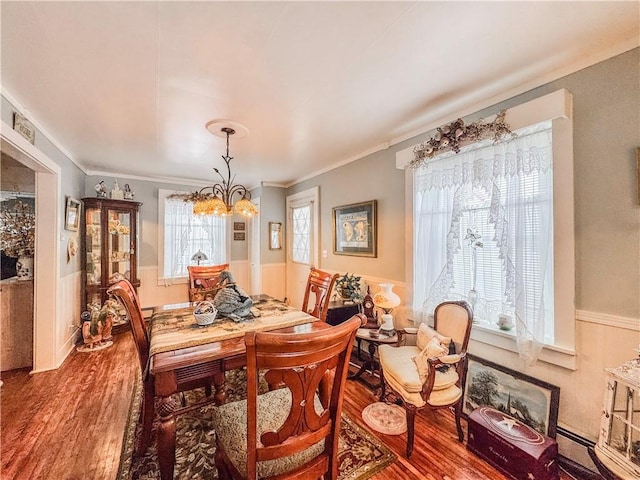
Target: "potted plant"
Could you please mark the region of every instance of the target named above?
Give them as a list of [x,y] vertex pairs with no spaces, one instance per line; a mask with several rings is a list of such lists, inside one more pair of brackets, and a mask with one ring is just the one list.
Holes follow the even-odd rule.
[[21,201],[16,201],[11,208],[4,206],[0,210],[0,248],[7,256],[11,257],[18,258],[17,267],[17,275],[19,280],[27,280],[33,278],[33,263],[35,232],[35,216],[32,206]]
[[359,303],[362,301],[361,282],[360,284],[361,276],[350,275],[348,272],[337,279],[335,285],[336,291],[344,301]]

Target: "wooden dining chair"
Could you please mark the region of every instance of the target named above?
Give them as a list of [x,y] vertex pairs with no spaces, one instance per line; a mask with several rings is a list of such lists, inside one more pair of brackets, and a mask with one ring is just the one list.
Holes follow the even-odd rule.
[[[107,294],[120,302],[126,311],[137,351],[143,378],[143,391],[142,406],[139,420],[142,426],[141,433],[136,446],[136,454],[141,455],[146,451],[150,443],[152,423],[154,416],[154,405],[155,391],[154,380],[148,371],[150,344],[148,335],[137,295],[131,283],[125,278],[115,283],[107,290]],[[177,392],[183,392],[204,386],[206,398],[201,402],[203,405],[214,401],[211,386],[213,382],[213,376],[192,381],[178,381]],[[179,415],[181,409],[176,409],[175,413]],[[196,407],[190,405],[189,410]]]
[[199,301],[208,299],[207,296],[210,296],[212,300],[219,288],[220,278],[220,274],[225,270],[229,270],[229,263],[224,264],[208,266],[188,266],[189,284],[189,301]]
[[[323,321],[326,321],[331,292],[339,274],[331,274],[311,267],[307,282],[302,306],[302,310]],[[313,303],[309,303],[313,294],[314,298]]]
[[[344,323],[316,333],[289,333],[249,332],[245,336],[247,367],[247,399],[225,404],[215,409],[213,415],[216,443],[215,462],[220,479],[263,479],[320,478],[335,480],[338,474],[337,454],[343,396],[350,356],[356,331],[367,321],[363,314],[356,314]],[[268,384],[283,384],[284,387],[258,395],[259,375],[262,371]]]

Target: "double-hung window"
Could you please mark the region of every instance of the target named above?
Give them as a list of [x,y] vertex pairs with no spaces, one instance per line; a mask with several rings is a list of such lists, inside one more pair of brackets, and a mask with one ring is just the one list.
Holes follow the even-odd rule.
[[194,215],[192,211],[192,204],[181,200],[168,198],[168,194],[174,191],[161,191],[159,196],[161,205],[160,214],[163,227],[162,240],[163,247],[161,276],[165,279],[174,279],[188,277],[187,266],[196,264],[205,265],[215,265],[227,262],[227,247],[226,236],[227,222],[226,217]]
[[[503,340],[510,337],[521,357],[530,365],[537,360],[544,345],[569,353],[573,345],[573,290],[563,292],[563,277],[558,275],[559,257],[573,254],[573,234],[564,237],[556,228],[564,222],[572,229],[572,196],[561,194],[557,203],[555,197],[565,183],[566,166],[556,170],[554,121],[546,120],[517,130],[515,137],[497,144],[487,140],[463,147],[459,153],[448,152],[435,156],[413,172],[412,199],[413,225],[413,309],[429,316],[440,302],[451,300],[465,300],[473,307],[475,328],[471,331],[498,332],[498,315],[513,321],[513,330],[502,333]],[[561,217],[564,208],[571,216]],[[561,274],[573,275],[572,269]]]

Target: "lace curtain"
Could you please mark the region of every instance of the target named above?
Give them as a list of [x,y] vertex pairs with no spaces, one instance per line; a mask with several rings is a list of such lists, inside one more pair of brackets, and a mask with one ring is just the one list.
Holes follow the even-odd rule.
[[[450,152],[438,156],[416,171],[414,177],[414,226],[415,291],[414,308],[432,313],[436,305],[442,301],[464,298],[474,307],[474,315],[487,323],[495,323],[497,313],[508,313],[514,318],[516,339],[520,355],[527,364],[534,364],[544,342],[553,338],[553,248],[552,151],[551,122],[544,122],[533,127],[519,131],[514,139],[493,146],[490,141],[477,143],[466,147],[458,154]],[[482,260],[477,263],[478,272],[467,269],[467,264],[474,265],[478,251],[474,252],[465,240],[465,234],[475,220],[483,232]],[[476,272],[480,285],[472,292],[465,286],[475,284]]]
[[224,217],[195,215],[192,213],[193,205],[178,199],[172,199],[166,198],[165,203],[164,234],[164,278],[178,278],[188,276],[187,266],[196,263],[191,261],[192,256],[200,250],[207,256],[207,260],[200,264],[207,265],[214,265],[226,263],[226,221]]

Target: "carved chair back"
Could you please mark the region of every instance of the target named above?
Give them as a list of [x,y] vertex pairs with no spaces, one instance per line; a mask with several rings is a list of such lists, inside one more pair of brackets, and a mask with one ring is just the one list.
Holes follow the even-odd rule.
[[[302,310],[319,319],[325,322],[328,311],[328,306],[330,299],[331,292],[336,281],[339,276],[338,274],[331,274],[311,267],[309,276],[307,282],[302,308]],[[312,295],[314,296],[313,303],[310,303]]]

